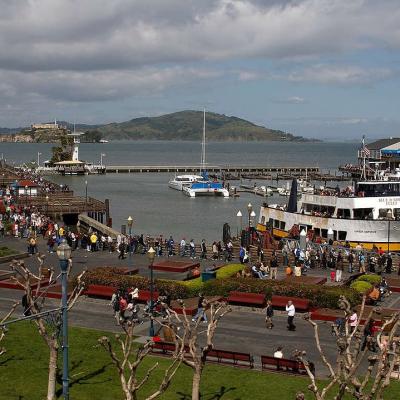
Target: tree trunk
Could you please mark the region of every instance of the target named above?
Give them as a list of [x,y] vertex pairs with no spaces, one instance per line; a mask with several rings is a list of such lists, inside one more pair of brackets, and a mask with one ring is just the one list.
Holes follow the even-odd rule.
[[199,400],[200,398],[200,389],[201,373],[201,369],[196,367],[193,375],[192,386],[192,400]]
[[49,360],[48,384],[47,400],[55,400],[56,384],[57,364],[58,348],[58,344],[56,339],[52,339],[49,344],[50,355]]

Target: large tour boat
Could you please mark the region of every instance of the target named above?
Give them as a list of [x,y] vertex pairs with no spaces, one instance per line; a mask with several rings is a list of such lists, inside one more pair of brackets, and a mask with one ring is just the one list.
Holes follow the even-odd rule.
[[338,241],[347,242],[353,247],[360,244],[368,250],[375,246],[390,251],[400,251],[400,179],[388,175],[371,181],[367,180],[360,181],[353,186],[342,189],[324,189],[316,190],[314,194],[303,193],[298,201],[296,190],[292,191],[287,205],[270,205],[264,204],[261,208],[258,226],[258,231],[272,230],[273,236],[282,238],[289,236],[289,232],[296,226],[298,231],[305,230],[309,236],[318,237],[327,240],[331,238]]

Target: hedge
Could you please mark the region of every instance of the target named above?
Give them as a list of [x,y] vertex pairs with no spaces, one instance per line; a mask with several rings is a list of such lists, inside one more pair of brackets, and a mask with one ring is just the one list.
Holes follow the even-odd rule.
[[356,281],[352,283],[350,287],[358,292],[362,294],[369,292],[373,287],[374,286],[370,283],[366,281],[356,280]]
[[366,275],[362,275],[355,280],[358,281],[362,281],[370,283],[371,285],[375,285],[381,282],[381,277],[375,274],[364,274]]
[[[172,299],[195,297],[201,292],[206,295],[227,297],[230,291],[236,291],[256,293],[261,293],[265,294],[267,298],[271,298],[273,294],[305,298],[310,300],[312,306],[331,308],[338,308],[338,301],[340,296],[344,294],[353,306],[359,304],[361,300],[361,295],[355,289],[344,287],[328,287],[320,285],[304,285],[279,281],[262,280],[251,278],[242,278],[230,277],[230,278],[210,280],[204,283],[198,280],[184,282],[161,279],[155,279],[155,289],[162,294],[169,293]],[[123,289],[134,287],[145,290],[149,290],[150,282],[148,278],[140,276],[134,276],[122,275],[122,270],[117,268],[105,267],[101,267],[93,270],[88,271],[84,277],[85,284],[96,284],[117,287]]]

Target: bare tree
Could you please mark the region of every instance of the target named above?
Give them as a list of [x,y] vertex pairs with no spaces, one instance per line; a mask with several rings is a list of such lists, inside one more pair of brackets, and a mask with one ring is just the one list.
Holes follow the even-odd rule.
[[[344,312],[344,333],[336,325],[332,325],[336,336],[337,355],[335,364],[327,359],[320,343],[319,326],[308,315],[304,318],[313,326],[316,345],[324,365],[328,368],[331,380],[323,389],[319,388],[316,383],[316,378],[304,351],[297,351],[296,356],[304,365],[311,382],[309,388],[313,393],[316,400],[323,400],[333,395],[329,393],[334,387],[336,391],[334,399],[339,400],[343,399],[346,393],[359,400],[383,400],[383,392],[390,382],[391,376],[396,365],[400,364],[400,341],[397,336],[400,324],[400,313],[393,313],[391,317],[384,321],[376,339],[377,345],[377,353],[368,356],[368,346],[362,346],[365,339],[369,344],[374,339],[370,336],[364,336],[360,323],[365,310],[365,298],[364,296],[356,326],[352,330],[349,321],[352,312],[351,305],[345,297],[341,296],[339,306]],[[365,327],[369,324],[374,313],[382,313],[378,307],[370,310],[365,320]],[[359,367],[366,362],[368,366],[366,373],[360,378],[362,374]]]
[[[184,347],[183,358],[183,363],[190,367],[193,371],[192,386],[192,400],[200,400],[200,384],[202,375],[208,352],[213,349],[214,336],[220,319],[231,310],[226,302],[216,301],[208,301],[204,298],[203,303],[203,309],[207,311],[208,317],[207,326],[203,328],[201,324],[201,314],[194,322],[187,313],[185,305],[183,301],[179,300],[182,310],[182,315],[163,304],[167,311],[168,319],[168,324],[161,322],[161,325],[170,327],[173,326],[181,328],[182,334],[179,329],[175,329],[175,341],[179,344],[180,348]],[[205,342],[202,348],[200,341]]]
[[[107,351],[110,356],[113,363],[117,369],[123,391],[125,396],[125,400],[136,400],[138,391],[143,387],[150,378],[153,372],[158,366],[158,361],[147,370],[143,378],[139,380],[137,376],[137,372],[143,361],[151,350],[152,342],[149,341],[143,345],[138,347],[134,346],[134,337],[133,333],[135,325],[132,321],[128,321],[121,324],[121,326],[124,331],[125,335],[116,334],[115,338],[120,347],[119,355],[108,337],[104,336],[98,340],[99,344]],[[163,378],[156,391],[146,398],[146,400],[151,400],[156,398],[162,394],[169,386],[172,379],[181,365],[182,359],[183,349],[177,346],[173,355],[173,361],[165,371]]]
[[[14,279],[23,289],[25,293],[27,308],[26,313],[32,316],[32,319],[36,325],[39,333],[48,347],[50,352],[49,356],[47,400],[54,400],[56,397],[57,360],[59,347],[58,338],[59,331],[61,327],[61,321],[59,320],[55,327],[50,326],[46,321],[45,317],[42,313],[45,303],[47,291],[57,282],[58,276],[54,277],[54,269],[49,269],[49,274],[48,278],[49,282],[47,286],[42,287],[44,275],[43,263],[45,257],[39,254],[37,258],[38,264],[38,272],[34,273],[29,270],[22,261],[12,260],[11,267],[16,273]],[[72,308],[84,289],[84,285],[81,279],[85,272],[82,272],[77,278],[77,283],[68,299],[68,311]],[[72,260],[69,260],[68,275],[71,271]],[[57,308],[54,312],[58,314],[60,312]]]
[[[1,343],[5,336],[6,332],[6,328],[2,326],[2,325],[3,324],[11,317],[14,312],[16,308],[19,304],[19,302],[15,302],[8,313],[3,317],[0,320],[0,324],[1,328],[0,329],[0,343]],[[6,348],[2,347],[0,347],[0,356],[4,354],[7,351]]]

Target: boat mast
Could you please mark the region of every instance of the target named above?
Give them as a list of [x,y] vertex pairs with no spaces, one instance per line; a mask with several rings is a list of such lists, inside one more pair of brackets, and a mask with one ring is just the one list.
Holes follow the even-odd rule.
[[206,151],[205,153],[206,147],[206,142],[205,144],[206,139],[205,122],[206,111],[204,107],[203,112],[203,132],[202,145],[201,164],[201,170],[203,174],[205,172],[206,158]]
[[365,135],[363,135],[362,138],[362,156],[363,160],[362,169],[362,174],[361,178],[362,180],[366,180],[367,179],[366,174],[366,160],[365,143]]

